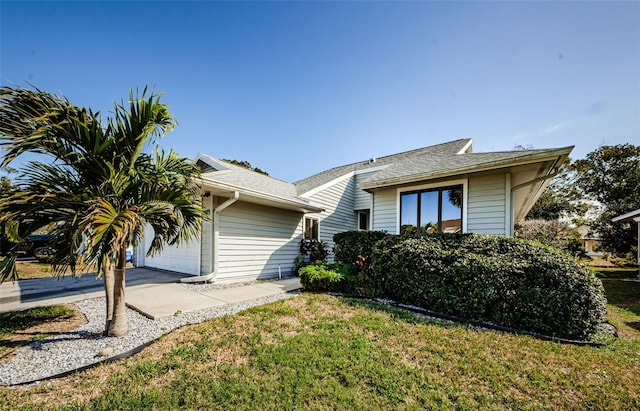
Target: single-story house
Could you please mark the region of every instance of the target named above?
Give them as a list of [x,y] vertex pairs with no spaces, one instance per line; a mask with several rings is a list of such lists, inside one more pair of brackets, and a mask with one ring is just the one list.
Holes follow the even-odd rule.
[[512,236],[515,222],[523,219],[574,147],[496,152],[474,153],[472,139],[463,139],[332,168],[291,184],[200,153],[195,159],[202,169],[202,195],[204,206],[211,216],[211,222],[203,224],[200,241],[177,247],[166,247],[162,254],[152,257],[144,256],[150,241],[149,235],[135,253],[135,264],[191,274],[194,281],[232,282],[276,277],[290,274],[302,239],[315,239],[327,242],[331,249],[333,234],[350,230],[381,230],[391,233],[414,230],[492,234],[502,236]]
[[630,223],[635,222],[637,226],[638,232],[638,240],[637,261],[640,266],[640,209],[638,209],[612,219],[612,222],[616,223],[621,222],[626,222]]
[[587,256],[594,256],[601,257],[605,254],[599,250],[601,243],[600,233],[592,230],[590,226],[586,224],[582,224],[576,228],[577,232],[580,234]]

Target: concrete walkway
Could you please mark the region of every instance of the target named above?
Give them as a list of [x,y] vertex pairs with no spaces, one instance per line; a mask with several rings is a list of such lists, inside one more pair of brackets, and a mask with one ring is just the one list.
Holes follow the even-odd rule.
[[[153,320],[173,315],[178,312],[182,313],[244,301],[252,300],[295,290],[301,287],[298,277],[277,281],[264,282],[230,288],[205,291],[194,291],[178,283],[183,274],[144,268],[134,268],[126,270],[126,299],[127,305]],[[0,312],[5,312],[55,304],[70,303],[104,296],[104,287],[102,279],[96,279],[94,274],[88,274],[80,277],[69,277],[25,280],[0,284]]]

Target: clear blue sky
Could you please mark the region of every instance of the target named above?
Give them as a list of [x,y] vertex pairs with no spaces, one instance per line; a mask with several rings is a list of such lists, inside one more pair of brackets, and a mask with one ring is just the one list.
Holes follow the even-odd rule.
[[640,2],[206,2],[0,2],[0,81],[2,85],[24,85],[28,82],[44,90],[64,95],[76,104],[110,112],[113,102],[127,97],[129,88],[154,83],[180,124],[161,144],[191,158],[199,151],[216,157],[246,160],[284,180],[293,181],[334,166],[460,138],[473,138],[476,151],[510,150],[517,144],[539,148],[576,145],[572,157],[579,158],[603,144],[633,143],[640,146]]

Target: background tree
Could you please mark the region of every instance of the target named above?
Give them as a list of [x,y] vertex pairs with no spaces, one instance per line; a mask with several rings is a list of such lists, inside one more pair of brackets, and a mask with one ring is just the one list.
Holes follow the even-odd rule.
[[[71,104],[68,100],[38,90],[2,87],[0,93],[0,145],[6,153],[0,165],[5,167],[25,152],[43,154],[50,161],[31,161],[19,169],[16,183],[20,188],[4,198],[0,206],[0,223],[5,223],[5,232],[16,241],[41,228],[50,225],[59,245],[52,260],[56,274],[70,268],[74,271],[79,258],[98,265],[98,273],[104,276],[106,299],[105,334],[112,336],[125,335],[128,330],[125,312],[125,270],[126,248],[139,245],[146,225],[151,225],[153,237],[148,255],[159,252],[165,244],[174,244],[194,238],[199,231],[204,214],[200,203],[199,170],[194,163],[171,152],[165,154],[158,149],[156,141],[174,127],[175,121],[158,94],[143,92],[134,96],[132,91],[128,104],[115,104],[114,115],[102,124],[100,114]],[[17,278],[14,257],[5,257],[0,264],[2,279]]]
[[265,171],[257,167],[252,165],[249,161],[243,160],[241,161],[233,159],[222,159],[223,161],[242,167],[261,174],[269,176],[268,172]]
[[557,220],[563,217],[573,219],[581,219],[590,208],[584,201],[582,193],[575,189],[574,185],[576,174],[570,159],[566,159],[568,160],[563,164],[559,173],[550,183],[526,216],[526,220]]
[[539,242],[546,245],[559,249],[567,253],[576,258],[581,258],[586,257],[586,252],[580,235],[577,230],[570,227],[568,223],[555,220],[546,220],[541,219],[537,220],[527,220],[519,224],[515,228],[515,237]]
[[603,212],[595,221],[592,228],[600,233],[603,249],[618,255],[622,255],[635,252],[637,245],[637,230],[629,224],[611,224],[611,218],[640,208],[640,146],[628,144],[621,144],[612,146],[603,146],[591,152],[583,159],[575,161],[573,165],[576,175],[575,184],[585,195],[601,203],[604,208]]

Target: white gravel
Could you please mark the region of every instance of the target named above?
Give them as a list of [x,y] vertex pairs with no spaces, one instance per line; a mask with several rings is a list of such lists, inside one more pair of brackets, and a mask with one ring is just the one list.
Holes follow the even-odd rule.
[[103,336],[105,316],[105,298],[99,298],[74,303],[85,316],[88,322],[80,328],[40,340],[18,349],[13,357],[0,364],[0,385],[12,385],[35,381],[73,370],[108,359],[99,355],[100,350],[110,351],[109,357],[121,354],[140,346],[184,325],[200,323],[208,319],[233,314],[252,307],[298,295],[296,293],[285,293],[263,298],[185,313],[153,321],[133,310],[127,308],[127,317],[129,332],[127,336],[118,338]]

